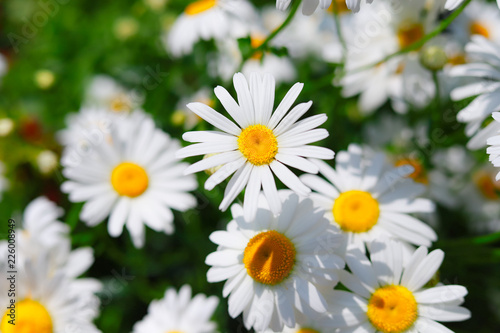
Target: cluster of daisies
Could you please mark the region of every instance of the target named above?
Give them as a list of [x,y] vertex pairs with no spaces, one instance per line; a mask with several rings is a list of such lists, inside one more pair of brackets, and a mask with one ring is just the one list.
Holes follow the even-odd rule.
[[[427,174],[417,159],[398,159],[384,152],[383,146],[397,143],[404,150],[408,142],[426,141],[418,128],[407,129],[400,117],[381,118],[362,134],[372,147],[354,144],[338,152],[314,144],[330,136],[322,126],[328,119],[326,114],[307,115],[314,102],[296,103],[305,84],[294,83],[280,102],[275,100],[276,86],[297,77],[293,60],[315,57],[331,63],[343,63],[341,74],[331,83],[342,88],[343,97],[359,96],[357,108],[365,116],[389,103],[398,115],[425,108],[437,99],[472,100],[456,117],[465,124],[469,150],[486,148],[493,167],[500,167],[500,13],[496,5],[478,0],[467,5],[446,32],[420,49],[402,53],[436,28],[449,11],[464,5],[460,0],[409,1],[403,5],[387,0],[365,1],[371,5],[361,6],[361,0],[277,0],[276,5],[281,11],[301,5],[302,14],[264,48],[268,36],[285,17],[270,8],[260,13],[247,0],[202,0],[191,2],[161,39],[172,58],[190,55],[199,40],[214,40],[218,53],[210,56],[209,74],[223,81],[232,78],[236,99],[225,87],[217,86],[212,92],[205,88],[180,103],[170,119],[187,130],[182,137],[187,146],[163,131],[141,107],[145,96],[124,88],[107,76],[96,76],[90,84],[81,110],[67,117],[67,127],[56,136],[64,148],[61,160],[64,183],[60,186],[71,202],[84,203],[79,218],[91,228],[104,222],[111,237],[121,236],[125,226],[136,248],[146,245],[146,228],[173,235],[175,214],[198,207],[193,191],[198,188],[197,172],[209,174],[203,186],[208,192],[219,186],[225,191],[218,209],[232,213],[226,230],[213,231],[209,239],[219,247],[206,257],[208,283],[224,282],[222,296],[227,299],[229,316],[242,318],[245,327],[259,333],[285,332],[290,333],[405,333],[452,332],[441,323],[470,319],[470,312],[462,306],[468,289],[459,285],[445,285],[439,282],[439,269],[444,259],[443,250],[429,250],[438,238],[432,226],[436,202],[452,208],[468,202],[472,209],[489,210],[462,181],[474,169],[467,149],[457,146],[432,153],[436,168]],[[18,234],[20,296],[17,303],[19,325],[28,333],[99,332],[92,322],[99,312],[101,283],[93,278],[79,278],[94,262],[91,248],[71,249],[68,226],[58,221],[63,212],[46,198],[38,198],[26,208]],[[193,295],[189,284],[177,290],[167,289],[162,299],[151,302],[147,315],[133,326],[133,333],[210,333],[218,330],[211,318],[220,300],[216,296]],[[484,167],[474,175],[475,194],[491,199],[498,214],[498,186],[492,180],[492,168]],[[1,320],[0,332],[15,332],[6,311]],[[243,54],[237,44],[247,38],[254,54]],[[214,127],[209,131],[191,131],[201,120]],[[266,47],[286,48],[289,56],[279,57]],[[199,160],[191,165],[181,160],[198,156]],[[8,185],[0,174],[0,192]],[[8,305],[6,295],[0,295],[1,304]]]
[[[209,239],[219,247],[206,258],[208,282],[225,282],[222,295],[228,298],[228,313],[233,319],[241,315],[245,326],[259,332],[380,332],[389,333],[412,332],[450,332],[439,322],[458,321],[469,319],[470,312],[461,306],[468,291],[462,286],[437,284],[436,275],[445,255],[440,250],[428,251],[437,237],[432,228],[420,219],[434,211],[433,201],[422,197],[427,187],[408,176],[415,172],[415,167],[407,163],[395,167],[381,151],[353,144],[335,155],[335,169],[326,161],[334,159],[334,151],[312,144],[330,135],[321,125],[328,119],[326,113],[305,117],[313,102],[296,103],[304,85],[296,82],[278,104],[275,100],[276,79],[271,75],[252,74],[248,78],[238,72],[233,78],[236,99],[221,85],[213,90],[225,112],[217,111],[209,105],[199,102],[189,103],[187,108],[218,130],[185,132],[182,139],[194,143],[182,148],[180,143],[158,128],[145,112],[130,105],[128,112],[116,112],[108,105],[97,105],[91,97],[81,111],[68,117],[68,127],[59,136],[65,147],[62,159],[63,174],[68,180],[61,186],[72,202],[85,202],[79,218],[92,227],[106,220],[110,236],[118,237],[126,226],[136,248],[145,244],[145,225],[159,232],[173,233],[173,210],[183,211],[196,207],[196,200],[190,192],[198,187],[193,173],[204,171],[210,174],[204,185],[207,190],[223,185],[224,195],[219,208],[223,211],[230,208],[232,219],[225,230],[213,232]],[[191,288],[186,285],[178,291],[168,288],[163,299],[151,303],[147,316],[134,326],[134,332],[215,332],[216,326],[210,319],[218,303],[217,297],[191,294]],[[180,159],[194,156],[203,156],[191,166]],[[233,203],[243,191],[242,203]],[[299,177],[292,169],[304,172]]]

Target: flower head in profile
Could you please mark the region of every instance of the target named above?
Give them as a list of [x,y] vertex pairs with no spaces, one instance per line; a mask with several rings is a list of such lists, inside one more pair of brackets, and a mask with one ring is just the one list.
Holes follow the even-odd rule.
[[340,275],[340,281],[349,291],[334,290],[329,299],[332,305],[330,309],[333,322],[337,325],[339,333],[355,332],[360,333],[427,333],[431,332],[448,333],[453,332],[437,322],[463,321],[470,318],[470,311],[460,306],[464,301],[463,297],[467,294],[467,288],[457,285],[440,285],[428,288],[426,284],[434,277],[444,258],[444,253],[440,250],[435,250],[429,253],[426,247],[419,247],[406,261],[402,255],[402,244],[398,241],[382,239],[369,244],[370,258],[356,249],[346,254],[346,261],[351,273],[343,270]]
[[230,120],[210,107],[200,103],[192,103],[188,105],[191,111],[222,131],[208,131],[188,132],[183,135],[184,140],[197,143],[182,149],[176,154],[178,158],[210,154],[216,154],[192,165],[186,170],[186,174],[197,172],[217,166],[222,166],[205,182],[205,189],[211,190],[234,173],[225,190],[224,197],[219,208],[225,211],[241,191],[246,188],[244,202],[245,216],[250,221],[255,215],[261,187],[272,211],[276,214],[280,212],[281,206],[273,174],[284,184],[300,195],[308,195],[310,191],[288,167],[290,166],[309,173],[318,173],[318,167],[305,158],[332,159],[335,155],[330,149],[308,145],[328,137],[328,132],[324,129],[314,129],[328,119],[324,113],[297,121],[311,108],[312,102],[302,103],[290,110],[304,85],[296,82],[273,113],[275,82],[273,77],[267,74],[262,77],[257,74],[252,74],[249,81],[240,73],[233,75],[238,102],[233,99],[227,90],[220,86],[215,89],[215,94],[234,121]]
[[151,302],[148,309],[148,314],[140,321],[134,325],[133,333],[163,333],[167,332],[198,333],[212,333],[216,332],[216,324],[210,320],[218,304],[218,298],[214,296],[207,297],[202,294],[198,294],[193,297],[190,285],[185,285],[177,292],[172,288],[167,289],[164,296],[161,300],[156,300]]
[[[491,146],[487,148],[487,152],[490,156],[489,159],[494,166],[496,167],[500,167],[500,129],[496,134],[496,135],[491,137],[487,140],[487,144]],[[500,122],[500,112],[494,112],[493,117],[497,123],[498,125]],[[496,176],[496,181],[500,180],[500,171]]]
[[111,131],[109,138],[94,146],[92,153],[81,159],[73,159],[70,150],[63,155],[62,164],[64,168],[63,173],[68,179],[62,186],[62,190],[69,194],[69,199],[73,202],[86,201],[79,217],[90,226],[97,225],[109,216],[108,233],[115,238],[121,234],[124,226],[128,229],[136,247],[142,247],[145,240],[145,224],[157,231],[162,231],[168,234],[173,233],[173,209],[184,211],[196,206],[196,198],[187,192],[193,190],[198,186],[193,176],[182,174],[187,165],[175,160],[174,155],[180,146],[178,142],[156,127],[150,118],[143,118],[133,124],[134,118],[126,117],[114,125],[118,128],[129,128],[126,138],[120,131]]
[[226,280],[223,291],[224,298],[228,296],[229,314],[234,318],[243,312],[244,325],[248,328],[253,327],[257,332],[269,329],[281,333],[284,327],[294,327],[301,316],[310,317],[326,312],[327,304],[323,295],[329,293],[336,284],[338,271],[344,267],[344,262],[336,253],[336,249],[344,240],[336,228],[325,219],[323,211],[313,206],[313,202],[307,198],[300,198],[294,192],[284,190],[279,192],[283,202],[283,212],[276,218],[269,209],[266,201],[261,195],[258,212],[254,220],[246,220],[243,215],[243,207],[235,203],[231,208],[234,220],[229,223],[226,231],[217,231],[211,234],[210,239],[220,247],[208,256],[206,262],[211,267],[207,274],[208,282],[218,282]]
[[377,153],[372,156],[358,145],[350,144],[347,151],[342,151],[337,154],[335,170],[322,161],[314,161],[325,179],[315,175],[304,175],[300,177],[302,181],[316,191],[311,197],[317,205],[325,209],[327,218],[339,227],[347,236],[348,247],[354,247],[364,251],[366,243],[376,239],[382,235],[398,239],[411,244],[428,246],[437,239],[436,233],[427,225],[408,213],[427,213],[433,211],[434,205],[430,200],[417,197],[425,193],[426,187],[422,184],[417,183],[409,177],[415,170],[409,165],[394,167],[386,161],[386,156],[382,153]]
[[464,65],[456,66],[450,71],[450,75],[456,77],[462,77],[470,79],[472,82],[454,89],[451,93],[452,100],[456,101],[474,97],[476,98],[457,114],[457,120],[466,124],[465,133],[470,139],[467,145],[468,149],[479,149],[485,147],[487,139],[496,134],[500,128],[500,123],[496,122],[492,122],[483,128],[483,122],[494,112],[500,111],[500,46],[490,41],[483,36],[476,34],[466,46],[467,55],[472,61]]

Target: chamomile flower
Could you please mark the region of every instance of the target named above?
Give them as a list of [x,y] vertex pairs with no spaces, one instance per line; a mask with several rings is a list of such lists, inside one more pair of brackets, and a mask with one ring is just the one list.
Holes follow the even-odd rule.
[[[318,6],[322,9],[327,9],[331,6],[332,0],[305,0],[303,4],[302,11],[304,15],[311,15],[314,13]],[[361,0],[345,0],[347,7],[354,12],[358,12],[360,9]],[[280,10],[286,10],[289,6],[292,0],[277,0],[276,6]],[[372,3],[374,0],[366,0],[367,3]]]
[[[412,109],[420,109],[426,107],[432,100],[435,94],[435,86],[433,82],[431,73],[420,64],[418,52],[409,52],[404,55],[391,58],[387,61],[376,66],[371,66],[385,57],[409,46],[423,38],[425,34],[433,29],[436,22],[422,14],[425,10],[425,1],[410,1],[401,6],[389,2],[379,1],[368,9],[354,16],[350,24],[355,26],[347,31],[352,31],[352,36],[347,38],[347,55],[345,67],[347,74],[340,82],[343,96],[348,97],[360,94],[358,105],[361,112],[368,115],[378,109],[389,100],[394,110],[399,113],[405,113]],[[380,13],[384,13],[384,20],[380,19]],[[370,69],[359,71],[367,65]]]
[[480,35],[474,35],[472,40],[466,47],[467,56],[473,59],[471,63],[466,64],[452,68],[449,75],[456,77],[464,77],[475,80],[473,82],[455,89],[451,93],[451,98],[456,101],[472,97],[477,96],[472,102],[457,114],[457,120],[466,124],[465,133],[470,139],[467,145],[468,149],[479,149],[485,147],[487,139],[496,134],[500,128],[500,123],[496,122],[492,122],[482,129],[482,124],[493,112],[500,111],[500,46],[496,45]]
[[344,241],[335,227],[328,223],[323,211],[313,206],[313,202],[307,198],[301,198],[291,191],[279,191],[283,202],[283,212],[275,217],[268,207],[265,199],[261,196],[259,202],[259,208],[255,219],[245,220],[243,207],[235,203],[231,208],[233,219],[227,226],[227,231],[217,231],[211,234],[210,239],[219,246],[216,252],[209,254],[205,263],[212,266],[207,274],[208,282],[218,282],[226,280],[223,291],[224,298],[228,296],[228,309],[230,316],[234,318],[243,312],[244,325],[248,328],[252,327],[257,331],[268,329],[281,332],[285,326],[290,328],[296,325],[296,317],[301,315],[312,316],[326,312],[327,305],[323,296],[323,290],[331,290],[336,283],[338,270],[344,267],[344,261],[335,254],[335,248]]
[[361,251],[352,251],[346,255],[346,261],[352,273],[344,271],[340,274],[340,280],[351,292],[337,290],[333,292],[331,299],[333,318],[333,322],[339,323],[337,333],[355,332],[362,333],[421,333],[436,332],[443,333],[451,331],[438,322],[462,321],[470,318],[470,312],[461,306],[468,291],[465,287],[457,285],[441,285],[429,288],[424,288],[439,269],[444,257],[443,251],[435,250],[429,253],[426,247],[420,247],[406,261],[402,256],[402,244],[396,241],[380,240],[370,244],[370,260]]
[[277,176],[285,185],[300,195],[307,195],[310,191],[287,166],[311,173],[318,173],[318,167],[304,157],[324,159],[333,159],[334,153],[326,148],[307,145],[328,137],[328,132],[324,129],[314,129],[325,122],[327,118],[325,114],[313,116],[297,122],[309,109],[313,102],[301,103],[289,111],[304,85],[296,82],[273,113],[275,83],[274,78],[268,74],[262,77],[254,73],[248,82],[243,74],[236,73],[233,80],[238,99],[237,103],[225,89],[219,85],[215,90],[215,94],[231,117],[235,120],[236,124],[208,106],[200,103],[192,103],[187,106],[195,113],[222,131],[209,131],[187,132],[182,136],[185,141],[198,143],[184,148],[175,154],[179,158],[217,153],[192,165],[186,170],[186,174],[202,171],[217,166],[221,166],[218,171],[211,175],[205,183],[205,189],[211,190],[234,173],[225,190],[224,197],[219,207],[222,211],[226,210],[240,192],[246,187],[245,196],[245,215],[249,220],[253,218],[257,209],[257,199],[262,188],[272,210],[276,214],[280,213],[281,207],[273,174]]
[[239,38],[243,37],[247,34],[249,25],[255,17],[255,11],[251,4],[245,0],[232,1],[230,0],[197,0],[188,4],[184,11],[178,18],[167,34],[165,34],[162,40],[168,52],[177,57],[191,53],[195,44],[200,40],[223,40],[227,38]]
[[125,112],[129,112],[140,107],[142,105],[144,97],[136,90],[128,90],[113,78],[105,75],[95,75],[87,86],[84,104],[86,107],[99,108],[103,108],[118,113]]
[[[95,146],[94,153],[84,159],[74,160],[67,154],[63,155],[62,164],[64,168],[63,173],[68,179],[62,186],[62,190],[69,194],[69,199],[73,202],[86,201],[79,217],[90,226],[95,226],[109,216],[108,231],[111,236],[116,237],[120,235],[125,224],[131,235],[135,247],[142,247],[145,239],[144,223],[156,231],[162,231],[168,234],[173,232],[173,214],[171,209],[185,211],[197,205],[195,198],[186,192],[197,188],[197,183],[193,176],[186,176],[182,174],[187,165],[175,161],[174,154],[180,147],[179,143],[157,128],[151,119],[147,118],[131,126],[127,137],[122,137],[115,132],[111,132],[111,139]],[[130,126],[131,119],[125,117],[123,126]],[[123,125],[118,122],[117,127]]]
[[[7,297],[7,293],[0,295],[0,304],[3,311],[0,326],[0,332],[5,333],[20,332],[20,328],[27,333],[54,333],[77,332],[96,333],[100,332],[92,322],[98,314],[99,302],[94,293],[99,291],[101,286],[97,281],[87,281],[90,279],[75,279],[68,276],[61,270],[53,270],[49,260],[51,253],[39,247],[40,252],[36,260],[26,260],[24,267],[17,276],[16,301],[14,310],[12,310],[12,299]],[[1,290],[8,290],[11,282],[3,278],[0,283]],[[89,282],[97,282],[93,287],[89,287]],[[8,322],[15,318],[14,325]],[[7,271],[6,267],[2,265],[2,271]],[[93,288],[96,284],[98,288]],[[10,316],[13,312],[14,316]]]
[[[496,167],[500,167],[500,130],[495,134],[497,135],[493,136],[487,140],[487,143],[490,147],[487,148],[487,152],[490,156],[489,159],[494,166]],[[494,112],[493,117],[497,123],[500,123],[500,112]],[[500,172],[499,172],[496,177],[496,181],[500,180]]]
[[480,0],[477,0],[472,2],[467,6],[459,17],[450,26],[452,31],[464,44],[467,43],[472,35],[480,35],[488,39],[497,44],[500,44],[500,12],[495,4]]
[[180,289],[178,293],[172,288],[168,288],[163,299],[152,301],[148,309],[148,314],[140,321],[134,325],[133,333],[160,333],[171,332],[194,333],[209,333],[216,332],[216,324],[210,320],[218,304],[218,298],[214,296],[207,297],[202,294],[197,294],[192,299],[191,286],[185,285]]
[[407,177],[414,172],[414,168],[406,164],[397,168],[386,162],[384,153],[377,153],[372,157],[358,145],[350,144],[347,151],[338,152],[336,159],[336,169],[332,168],[324,162],[318,160],[314,161],[319,168],[321,173],[327,180],[315,175],[304,175],[300,177],[303,182],[317,192],[310,195],[316,204],[327,211],[325,215],[333,224],[338,225],[348,238],[348,247],[354,247],[364,251],[365,244],[383,235],[399,239],[411,244],[430,246],[437,238],[436,233],[427,225],[408,213],[427,213],[433,211],[434,205],[430,200],[417,197],[425,192],[426,187]]

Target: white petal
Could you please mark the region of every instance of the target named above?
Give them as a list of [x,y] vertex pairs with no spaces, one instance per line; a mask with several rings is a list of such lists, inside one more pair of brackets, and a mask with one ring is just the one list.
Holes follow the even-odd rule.
[[227,133],[237,136],[241,133],[241,129],[232,122],[222,115],[208,106],[204,104],[195,102],[197,103],[191,103],[187,105],[188,108],[202,118],[214,126],[218,128]]
[[307,196],[310,192],[310,189],[303,184],[296,175],[292,172],[284,165],[277,161],[273,161],[270,166],[274,174],[288,187],[298,194],[303,196]]

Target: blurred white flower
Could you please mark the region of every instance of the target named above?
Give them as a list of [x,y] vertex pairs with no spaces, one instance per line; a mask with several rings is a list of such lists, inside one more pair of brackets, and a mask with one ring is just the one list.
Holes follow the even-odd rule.
[[42,174],[47,175],[51,173],[57,168],[58,164],[58,158],[57,154],[52,151],[48,150],[44,150],[38,154],[36,161],[37,161],[37,165],[39,169]]
[[216,324],[210,321],[219,301],[217,297],[213,296],[207,297],[202,294],[197,294],[193,298],[190,285],[184,285],[177,294],[173,288],[167,289],[162,300],[153,300],[149,306],[147,315],[140,321],[135,324],[133,329],[133,333],[163,333],[167,332],[198,333],[216,333]]

